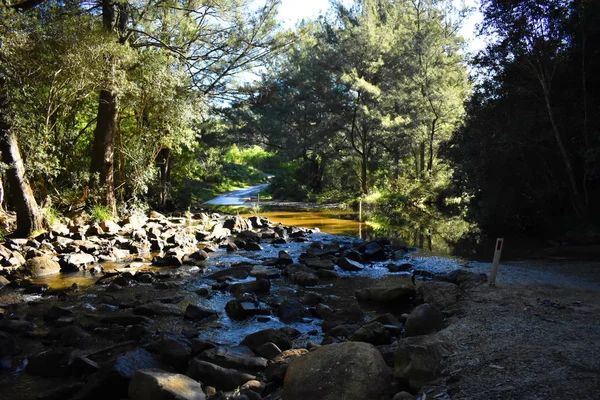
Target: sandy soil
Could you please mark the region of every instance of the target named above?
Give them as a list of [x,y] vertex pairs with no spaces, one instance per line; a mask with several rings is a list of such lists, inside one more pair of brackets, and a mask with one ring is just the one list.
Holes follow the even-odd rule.
[[[466,292],[454,315],[448,321],[448,331],[455,345],[455,351],[446,361],[442,371],[445,390],[431,390],[426,398],[477,399],[600,399],[600,291],[567,286],[551,285],[539,285],[518,283],[500,283],[495,287],[482,285]],[[588,265],[587,272],[597,266]]]

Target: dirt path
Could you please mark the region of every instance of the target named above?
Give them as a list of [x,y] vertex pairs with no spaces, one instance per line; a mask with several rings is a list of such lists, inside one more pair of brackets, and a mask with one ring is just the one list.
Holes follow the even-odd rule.
[[[503,283],[496,287],[480,286],[466,293],[456,314],[448,320],[450,326],[447,330],[455,346],[455,351],[446,361],[443,372],[445,376],[446,396],[441,395],[436,398],[469,399],[571,399],[576,400],[600,398],[600,292],[567,286]],[[546,271],[546,275],[554,280],[553,273]]]

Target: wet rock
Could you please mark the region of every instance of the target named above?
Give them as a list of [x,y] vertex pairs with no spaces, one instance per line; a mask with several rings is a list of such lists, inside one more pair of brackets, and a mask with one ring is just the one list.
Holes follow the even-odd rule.
[[4,287],[9,285],[10,283],[10,281],[3,276],[0,276],[0,289],[4,288]]
[[260,243],[260,239],[259,234],[255,232],[250,230],[247,230],[243,231],[238,234],[238,238],[239,238],[248,242]]
[[381,261],[387,259],[384,248],[378,243],[376,242],[371,242],[366,244],[362,251],[364,258],[368,260],[375,261]]
[[217,312],[211,309],[206,308],[192,304],[189,304],[186,308],[184,315],[184,318],[190,320],[194,321],[198,321],[211,318],[215,318],[219,315]]
[[261,266],[254,266],[252,270],[250,272],[250,276],[252,276],[258,279],[262,278],[267,279],[275,279],[281,277],[281,272],[279,269],[275,268],[269,268]]
[[281,350],[289,350],[292,346],[290,336],[286,333],[280,330],[276,329],[266,329],[251,334],[245,337],[245,338],[240,344],[248,347],[252,350],[256,352],[256,349],[267,342],[271,342],[278,346]]
[[59,263],[61,268],[61,272],[76,272],[95,262],[96,261],[93,255],[84,253],[76,253],[74,254],[69,254],[60,256]]
[[161,360],[172,367],[179,372],[184,372],[187,368],[189,362],[192,356],[191,343],[184,339],[180,338],[166,338],[161,341],[159,345],[159,352]]
[[182,314],[182,310],[178,306],[171,304],[167,304],[160,302],[156,301],[154,302],[148,303],[135,308],[132,313],[136,315],[141,315],[150,317],[158,315],[167,315],[178,316]]
[[319,284],[319,279],[317,275],[310,272],[300,271],[295,273],[290,276],[290,282],[303,286],[313,286]]
[[327,259],[322,259],[311,257],[308,258],[300,259],[300,262],[306,265],[307,267],[318,270],[332,270],[334,269],[334,265],[332,261]]
[[379,322],[374,321],[369,323],[362,326],[357,330],[350,336],[350,340],[354,341],[370,343],[376,346],[381,345],[388,344],[390,341],[390,334],[383,324]]
[[225,245],[226,251],[229,252],[234,252],[239,250],[238,246],[236,243],[228,241]]
[[224,277],[230,277],[236,279],[246,279],[249,275],[254,265],[246,264],[248,265],[242,265],[233,267],[215,272],[207,276],[208,279],[218,279]]
[[185,375],[172,373],[156,369],[143,369],[137,371],[134,375],[128,387],[128,391],[129,399],[134,400],[205,400],[206,396],[202,390],[201,384]]
[[341,257],[337,259],[336,264],[342,269],[346,271],[360,271],[364,269],[364,265],[358,262],[345,257]]
[[7,357],[11,357],[17,355],[21,352],[21,349],[17,342],[15,337],[9,333],[0,331],[0,359]]
[[352,305],[349,307],[344,309],[336,310],[330,314],[327,314],[327,310],[319,304],[317,311],[319,315],[323,315],[324,320],[321,324],[322,332],[326,332],[330,329],[339,325],[346,324],[353,324],[362,323],[365,315],[361,308],[357,305]]
[[196,359],[193,359],[189,365],[186,375],[206,385],[210,385],[222,390],[228,391],[236,389],[248,381],[256,379],[256,376],[244,373],[231,369],[224,368],[214,364]]
[[460,289],[456,284],[450,282],[434,281],[429,281],[427,282],[423,282],[417,289],[417,301],[421,303],[428,303],[433,305],[439,309],[443,310],[459,301]]
[[242,320],[258,315],[266,315],[270,314],[270,309],[262,307],[257,301],[246,299],[238,299],[227,302],[225,310],[229,317],[235,320]]
[[324,296],[318,293],[313,292],[309,292],[305,294],[304,294],[300,300],[303,305],[311,307],[318,305],[317,304],[321,303],[325,300]]
[[280,266],[286,265],[293,264],[293,258],[286,252],[282,250],[283,251],[279,251],[278,256],[276,260],[276,265],[282,265]]
[[249,221],[242,217],[238,216],[231,216],[227,217],[223,223],[223,227],[230,230],[233,233],[238,233],[251,228]]
[[209,257],[208,253],[204,250],[199,250],[187,256],[195,260],[202,261],[207,260]]
[[82,376],[89,375],[93,373],[98,372],[100,369],[99,365],[95,362],[85,357],[81,356],[75,356],[68,366],[68,373],[73,376]]
[[32,375],[44,377],[60,377],[65,375],[67,367],[71,357],[71,349],[52,349],[30,356],[28,359],[26,370]]
[[45,335],[45,339],[59,341],[57,342],[64,346],[77,347],[82,347],[86,345],[86,341],[92,336],[80,327],[76,325],[68,325],[62,327],[56,328],[52,330]]
[[260,372],[265,370],[267,366],[267,359],[262,357],[250,356],[235,353],[223,347],[216,347],[205,351],[198,355],[196,358],[203,361],[206,361],[224,368],[228,368],[252,374]]
[[35,330],[35,326],[32,322],[19,320],[8,319],[4,319],[0,320],[0,331],[17,334],[27,333],[31,333]]
[[441,330],[444,324],[442,313],[435,306],[425,303],[415,308],[408,316],[405,326],[405,336],[415,336],[424,335]]
[[393,400],[414,400],[415,398],[415,396],[414,396],[408,392],[404,391],[403,391],[396,393],[392,399]]
[[54,274],[60,272],[61,268],[60,264],[48,256],[43,255],[36,257],[30,259],[25,263],[23,267],[27,274],[36,277],[50,274]]
[[386,265],[386,268],[388,268],[389,272],[395,273],[396,272],[406,272],[411,270],[413,266],[409,263],[391,263]]
[[249,282],[235,284],[231,286],[229,290],[234,296],[238,297],[245,293],[268,294],[270,291],[271,286],[271,282],[267,279],[257,279],[257,280]]
[[152,322],[150,318],[141,315],[119,314],[114,314],[116,315],[111,315],[100,317],[100,322],[104,324],[114,324],[123,326],[143,324],[148,324]]
[[261,356],[269,360],[272,360],[282,352],[281,350],[276,344],[271,342],[267,342],[256,348],[256,353]]
[[443,360],[453,352],[452,347],[450,343],[443,339],[438,335],[429,335],[425,336],[413,337],[406,338],[400,342],[395,357],[394,374],[395,378],[409,385],[413,390],[417,391],[427,383],[435,379],[438,375],[438,371]]
[[331,280],[339,278],[339,276],[337,273],[337,272],[330,270],[318,270],[316,273],[319,278],[325,280]]
[[192,355],[196,355],[206,350],[208,350],[217,346],[218,345],[210,341],[199,338],[192,338],[191,341]]
[[255,242],[251,241],[250,241],[245,244],[244,249],[248,251],[262,251],[263,249],[263,247],[259,244]]
[[89,377],[87,383],[74,399],[113,399],[126,398],[129,384],[135,373],[139,370],[149,369],[170,370],[165,366],[153,355],[146,350],[142,349],[135,349],[120,356],[111,364],[103,368],[97,373]]
[[391,303],[400,305],[404,305],[412,301],[416,294],[415,288],[411,285],[400,285],[392,287],[373,287],[359,290],[355,292],[355,296],[358,301],[384,303]]
[[294,349],[284,351],[280,354],[274,358],[267,368],[265,372],[265,376],[268,381],[275,382],[279,382],[283,380],[288,369],[293,360],[309,352],[305,349]]
[[166,267],[179,267],[183,265],[183,259],[184,255],[183,252],[171,252],[163,256],[155,256],[152,261],[152,265]]
[[391,379],[391,374],[382,357],[375,347],[369,344],[358,342],[346,342],[348,343],[335,344],[324,346],[295,359],[287,370],[284,381],[284,397],[288,400],[302,400],[311,399],[334,400],[340,399],[351,400],[359,400],[368,399],[379,400],[387,397]]
[[279,319],[283,322],[287,323],[301,321],[305,317],[309,315],[308,311],[304,305],[298,301],[293,299],[287,299],[281,303],[277,310],[277,315]]

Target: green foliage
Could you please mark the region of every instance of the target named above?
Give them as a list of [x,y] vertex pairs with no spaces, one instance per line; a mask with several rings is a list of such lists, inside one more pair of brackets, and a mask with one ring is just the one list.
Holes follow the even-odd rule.
[[50,227],[52,227],[62,222],[64,218],[63,214],[57,209],[52,207],[48,207],[44,209],[44,213],[46,217],[48,223]]
[[113,217],[112,212],[110,208],[105,206],[104,206],[97,205],[92,208],[91,213],[91,218],[93,222],[99,223],[105,221],[111,220]]

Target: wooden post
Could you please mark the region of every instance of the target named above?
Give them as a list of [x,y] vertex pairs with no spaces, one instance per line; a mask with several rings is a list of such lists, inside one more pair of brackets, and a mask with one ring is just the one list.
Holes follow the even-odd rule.
[[490,274],[489,285],[491,286],[495,286],[495,283],[499,265],[503,244],[504,239],[502,238],[497,238],[495,250],[493,260],[492,266]]
[[362,195],[359,200],[359,222],[362,222]]

